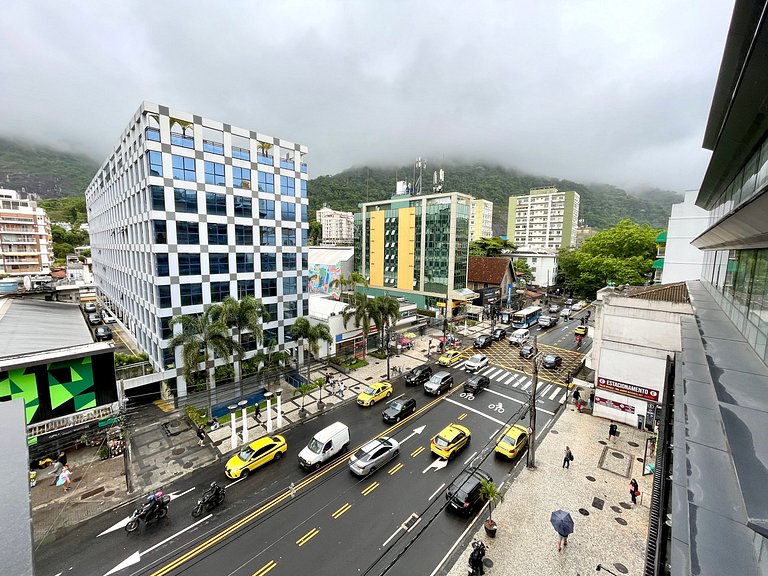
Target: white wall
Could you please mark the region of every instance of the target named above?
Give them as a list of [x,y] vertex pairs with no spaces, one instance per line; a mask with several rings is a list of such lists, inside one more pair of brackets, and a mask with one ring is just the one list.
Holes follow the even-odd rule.
[[709,212],[695,205],[695,201],[698,191],[690,191],[686,193],[684,202],[672,206],[671,215],[668,223],[667,240],[661,281],[663,284],[683,281],[700,279],[704,253],[691,245],[691,241],[709,227]]

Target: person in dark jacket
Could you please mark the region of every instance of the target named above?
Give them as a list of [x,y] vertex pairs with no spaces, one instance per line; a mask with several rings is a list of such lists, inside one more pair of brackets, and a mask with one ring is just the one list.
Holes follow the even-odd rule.
[[611,422],[609,426],[609,433],[608,440],[616,440],[618,429],[617,425],[612,421]]
[[630,493],[632,504],[637,505],[637,497],[639,493],[639,489],[637,481],[633,478],[630,483]]

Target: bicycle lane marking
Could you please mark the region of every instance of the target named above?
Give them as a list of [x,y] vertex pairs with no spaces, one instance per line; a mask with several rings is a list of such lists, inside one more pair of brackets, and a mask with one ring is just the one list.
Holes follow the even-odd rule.
[[[522,401],[507,395],[501,393],[489,388],[485,391],[508,399],[519,404],[529,404],[529,401]],[[537,411],[545,413],[549,415],[554,416],[553,412],[546,410],[540,407],[537,407]]]
[[469,410],[486,418],[500,425],[504,425],[507,423],[484,413],[481,411],[466,405],[451,398],[446,398],[443,400],[449,402],[468,410]]

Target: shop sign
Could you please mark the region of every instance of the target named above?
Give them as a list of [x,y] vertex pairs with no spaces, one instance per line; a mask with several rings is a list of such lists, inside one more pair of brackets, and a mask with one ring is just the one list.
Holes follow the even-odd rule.
[[659,391],[645,387],[609,379],[602,377],[597,377],[597,387],[619,393],[654,402],[659,402]]
[[608,408],[621,411],[631,414],[635,414],[635,410],[634,406],[627,404],[600,397],[596,395],[594,399],[594,404],[604,406]]

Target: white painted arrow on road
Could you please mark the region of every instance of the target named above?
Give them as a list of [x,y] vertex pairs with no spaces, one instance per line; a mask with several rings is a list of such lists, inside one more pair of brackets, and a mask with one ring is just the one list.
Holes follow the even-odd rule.
[[427,472],[431,469],[439,470],[447,466],[448,463],[447,460],[439,459],[437,459],[429,466],[423,471],[423,474]]
[[420,434],[423,432],[426,427],[425,425],[419,427],[414,429],[412,433],[407,436],[407,437],[400,441],[400,445],[415,435]]
[[[115,524],[109,528],[97,535],[97,538],[101,536],[123,528],[127,525],[131,518],[131,515],[119,521]],[[171,497],[171,501],[192,491],[196,488],[193,487],[183,492],[174,492],[167,494]]]

